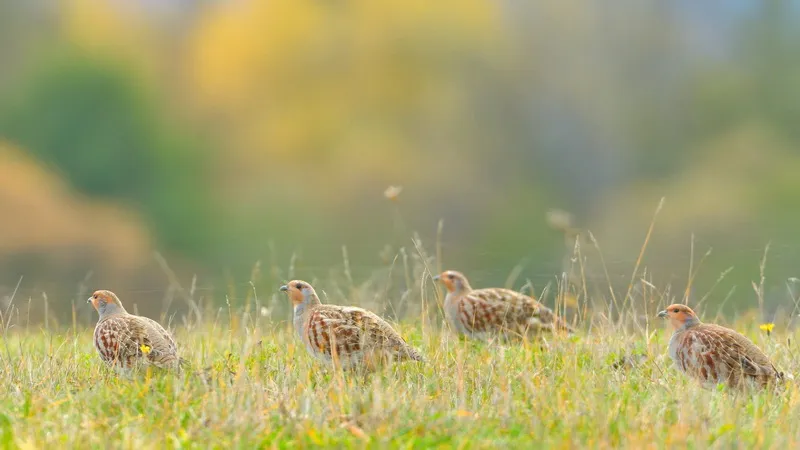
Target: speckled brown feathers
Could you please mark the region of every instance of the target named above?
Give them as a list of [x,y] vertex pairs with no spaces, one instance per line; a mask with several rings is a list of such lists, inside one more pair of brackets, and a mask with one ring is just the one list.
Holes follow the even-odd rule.
[[112,316],[98,322],[94,332],[95,343],[103,361],[112,366],[118,365],[122,368],[127,369],[135,368],[143,363],[148,363],[163,368],[177,368],[177,348],[173,339],[160,325],[148,318],[130,315],[123,316]]
[[94,332],[94,342],[102,360],[111,367],[125,372],[149,365],[167,369],[179,369],[182,360],[177,356],[177,347],[171,335],[156,322],[148,318],[127,313],[115,294],[109,291],[96,291],[89,300],[98,311],[100,317]]
[[700,382],[702,386],[709,388],[719,384],[724,384],[732,388],[763,387],[783,379],[783,374],[776,369],[769,359],[752,341],[735,331],[721,326],[701,323],[695,314],[688,306],[675,304],[658,313],[660,317],[668,318],[676,331],[670,339],[669,354],[675,365],[679,370]]
[[541,329],[552,330],[553,326],[560,326],[565,330],[570,329],[562,321],[556,320],[554,315],[550,309],[542,305],[529,296],[508,289],[491,288],[476,290],[462,296],[452,298],[457,307],[457,321],[470,333],[480,333],[501,331],[521,334]]
[[357,364],[362,358],[377,356],[373,353],[382,353],[394,359],[401,360],[407,359],[422,360],[418,352],[407,344],[389,324],[373,313],[360,308],[329,305],[319,305],[310,312],[303,325],[303,333],[302,338],[311,352],[326,361],[331,361],[335,355],[343,362],[343,366]]
[[558,317],[549,309],[531,297],[512,290],[499,288],[472,289],[464,275],[455,271],[446,271],[437,277],[446,287],[448,291],[445,301],[444,309],[446,318],[450,324],[457,332],[476,338],[486,338],[499,335],[506,338],[519,337],[544,331],[548,332],[559,331],[573,333],[572,328],[562,319]]
[[321,304],[313,288],[306,282],[295,280],[282,287],[294,304],[294,321],[295,329],[310,354],[327,363],[336,363],[344,368],[363,367],[371,367],[387,360],[422,360],[421,355],[402,338],[386,321],[369,311],[360,308]]

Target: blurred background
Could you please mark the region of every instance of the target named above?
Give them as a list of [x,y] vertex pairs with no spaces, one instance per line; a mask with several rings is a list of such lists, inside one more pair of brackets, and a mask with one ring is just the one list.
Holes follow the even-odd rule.
[[[109,288],[145,313],[162,311],[165,291],[178,284],[221,306],[245,295],[257,278],[265,297],[290,276],[316,281],[344,273],[353,287],[406,257],[429,262],[411,240],[415,237],[431,256],[439,243],[442,259],[431,267],[462,269],[477,286],[502,285],[517,271],[516,288],[527,279],[537,292],[582,262],[583,276],[602,296],[610,284],[624,294],[660,201],[664,197],[635,280],[647,279],[662,296],[681,298],[694,271],[690,301],[739,310],[759,305],[753,283],[762,284],[760,266],[768,244],[762,295],[767,310],[794,309],[794,277],[800,276],[800,9],[786,2],[711,1],[635,2],[526,1],[212,0],[16,0],[0,2],[0,299],[12,296],[36,318],[44,308],[66,319],[74,304],[87,321],[95,317],[81,302],[95,288]],[[555,208],[571,213],[571,220],[546,215]],[[394,285],[386,288],[388,297],[404,295]],[[581,229],[579,257],[572,237]]]

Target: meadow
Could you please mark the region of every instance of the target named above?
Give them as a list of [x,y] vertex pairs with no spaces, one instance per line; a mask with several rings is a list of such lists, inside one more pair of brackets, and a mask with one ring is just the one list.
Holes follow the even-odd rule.
[[[102,364],[92,344],[93,324],[25,323],[26,302],[17,301],[4,310],[2,344],[0,348],[0,445],[4,448],[308,448],[322,446],[341,448],[796,448],[800,443],[800,393],[793,381],[777,390],[738,395],[723,389],[706,391],[674,369],[665,352],[671,331],[652,311],[637,313],[631,304],[613,319],[600,308],[579,308],[579,332],[574,336],[554,336],[512,343],[470,341],[457,337],[441,319],[442,294],[431,287],[427,267],[405,267],[407,306],[395,324],[407,340],[426,355],[426,363],[408,362],[387,367],[370,375],[344,373],[324,367],[309,356],[291,327],[287,298],[267,285],[219,308],[198,304],[189,315],[177,317],[164,314],[158,319],[172,328],[183,355],[193,366],[179,375],[151,370],[124,380]],[[768,333],[748,314],[728,324],[757,342],[783,372],[798,373],[794,347],[799,334],[778,325]],[[378,311],[387,289],[375,282],[351,287],[351,303]],[[342,304],[347,294],[338,292],[322,300]],[[563,292],[544,302],[557,307]],[[320,288],[333,286],[334,282],[316,281]],[[723,318],[702,317],[723,324]]]

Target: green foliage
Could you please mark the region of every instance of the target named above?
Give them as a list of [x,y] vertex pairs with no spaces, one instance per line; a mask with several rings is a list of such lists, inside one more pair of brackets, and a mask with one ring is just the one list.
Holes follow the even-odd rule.
[[43,161],[58,169],[75,189],[90,196],[120,200],[141,210],[154,227],[159,243],[168,250],[178,250],[190,255],[201,255],[210,246],[210,221],[213,208],[206,182],[209,159],[204,144],[167,121],[162,111],[165,102],[157,102],[147,86],[124,66],[105,61],[69,54],[51,59],[37,67],[9,90],[0,113],[0,134],[29,150]]
[[0,445],[4,449],[11,449],[16,448],[14,441],[13,425],[11,421],[7,415],[0,413]]

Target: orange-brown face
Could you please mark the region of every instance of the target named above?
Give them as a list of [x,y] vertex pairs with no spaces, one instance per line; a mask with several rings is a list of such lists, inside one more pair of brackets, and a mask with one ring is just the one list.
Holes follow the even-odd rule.
[[693,310],[687,306],[682,304],[672,304],[664,310],[658,313],[658,317],[667,318],[673,327],[677,329],[682,327],[687,321],[696,320],[697,317]]
[[448,270],[434,277],[434,281],[439,281],[444,284],[449,293],[456,292],[468,285],[468,283],[465,276],[459,272],[452,270]]
[[314,290],[309,283],[299,280],[294,280],[289,282],[285,285],[281,286],[280,291],[286,292],[293,305],[297,305],[304,302],[306,298],[314,293]]
[[99,290],[94,292],[92,296],[86,301],[91,304],[98,311],[102,304],[103,306],[107,304],[118,303],[118,300],[115,294],[110,291],[104,290]]

